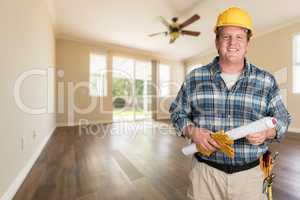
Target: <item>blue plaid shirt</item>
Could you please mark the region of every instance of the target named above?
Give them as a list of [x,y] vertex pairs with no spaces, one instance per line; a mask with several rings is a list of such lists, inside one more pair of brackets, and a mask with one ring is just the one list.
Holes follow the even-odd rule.
[[[181,136],[183,130],[187,125],[192,124],[198,127],[205,128],[214,132],[221,130],[227,131],[234,128],[244,125],[267,116],[272,116],[276,118],[278,122],[276,128],[277,134],[276,139],[279,141],[286,132],[291,119],[281,99],[278,86],[273,76],[269,73],[256,67],[245,61],[245,66],[243,71],[236,83],[229,90],[222,78],[217,56],[213,62],[200,68],[195,69],[188,74],[175,100],[171,105],[170,110],[172,123]],[[260,145],[252,145],[244,138],[234,141],[235,157],[231,159],[223,153],[218,151],[207,157],[197,153],[201,158],[224,164],[241,165],[258,159],[268,149],[267,145],[271,142],[271,139]]]

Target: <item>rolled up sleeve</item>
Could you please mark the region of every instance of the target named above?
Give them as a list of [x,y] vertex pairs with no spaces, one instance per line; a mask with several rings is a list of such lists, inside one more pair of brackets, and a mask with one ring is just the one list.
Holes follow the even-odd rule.
[[269,102],[268,107],[269,115],[276,118],[277,120],[276,131],[277,133],[275,138],[279,143],[287,131],[288,129],[288,127],[291,121],[291,117],[286,108],[282,100],[281,96],[279,92],[279,89],[274,79],[274,83],[270,91],[269,96]]

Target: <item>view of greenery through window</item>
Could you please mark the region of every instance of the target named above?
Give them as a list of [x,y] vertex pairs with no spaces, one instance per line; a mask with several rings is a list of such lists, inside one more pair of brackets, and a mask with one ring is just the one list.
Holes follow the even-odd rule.
[[150,118],[148,117],[151,116],[151,106],[152,108],[151,99],[152,90],[151,85],[151,63],[148,61],[142,61],[129,58],[114,56],[113,59],[112,93],[113,97],[113,120],[116,121],[130,120]]
[[[135,95],[133,95],[133,80],[129,80],[127,79],[114,77],[113,80],[113,90],[112,90],[114,102],[113,101],[114,107],[114,115],[117,115],[122,118],[132,116],[134,111],[137,118],[142,117],[151,113],[150,110],[144,110],[143,107],[143,102],[145,97],[147,98],[151,98],[152,91],[151,86],[151,82],[149,79],[148,81],[146,89],[147,90],[145,94],[144,93],[144,80],[138,80],[140,79],[135,80],[135,84],[134,82],[135,87],[134,89]],[[151,108],[151,101],[147,101],[149,102],[148,107],[149,108]],[[144,95],[147,94],[146,96]]]
[[[113,91],[113,95],[114,97],[121,96],[128,97],[132,95],[133,89],[132,87],[133,81],[127,79],[119,78],[113,78],[113,86],[114,84]],[[144,82],[143,80],[135,80],[135,95],[138,96],[143,96]],[[150,85],[152,81],[148,81],[147,94],[152,94]]]

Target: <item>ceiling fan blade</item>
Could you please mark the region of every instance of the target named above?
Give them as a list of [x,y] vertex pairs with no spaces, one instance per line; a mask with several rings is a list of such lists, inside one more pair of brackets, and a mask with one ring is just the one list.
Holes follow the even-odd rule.
[[181,34],[193,36],[199,36],[201,33],[202,32],[192,31],[187,30],[183,30],[182,29]]
[[150,34],[147,36],[152,37],[158,35],[164,34],[165,35],[169,34],[168,33],[166,30],[165,32],[161,32]]
[[176,39],[172,38],[169,40],[169,44],[170,44],[174,43]]
[[158,17],[158,18],[162,24],[164,24],[168,29],[170,27],[170,23],[165,19],[161,16]]
[[186,22],[181,23],[179,27],[180,27],[181,30],[183,28],[198,20],[199,18],[200,20],[200,16],[196,14],[194,15],[190,18],[185,21]]

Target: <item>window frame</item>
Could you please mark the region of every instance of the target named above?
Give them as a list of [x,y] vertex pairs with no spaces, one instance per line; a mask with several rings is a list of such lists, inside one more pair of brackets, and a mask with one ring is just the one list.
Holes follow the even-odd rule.
[[293,60],[293,93],[296,94],[300,94],[300,78],[299,80],[300,74],[300,33],[296,33],[298,34],[293,35],[293,55],[292,62]]
[[[107,97],[108,95],[108,86],[107,88],[108,80],[108,73],[107,75],[108,69],[108,61],[107,54],[103,53],[94,52],[90,52],[89,57],[89,96],[94,97]],[[92,67],[94,67],[92,63],[92,57],[95,56],[104,57],[104,60],[105,66],[102,66],[98,68],[101,70],[103,70],[103,72],[93,72]],[[96,91],[94,94],[94,87],[93,89],[91,85],[92,83],[92,77],[95,77],[96,81]]]
[[[171,65],[164,63],[159,63],[158,68],[159,66],[158,73],[158,78],[159,86],[158,97],[161,98],[165,98],[170,96],[171,94]],[[161,80],[161,66],[168,67],[168,80],[164,81]],[[162,92],[161,88],[163,87],[167,87],[167,92],[166,94],[162,93]]]

